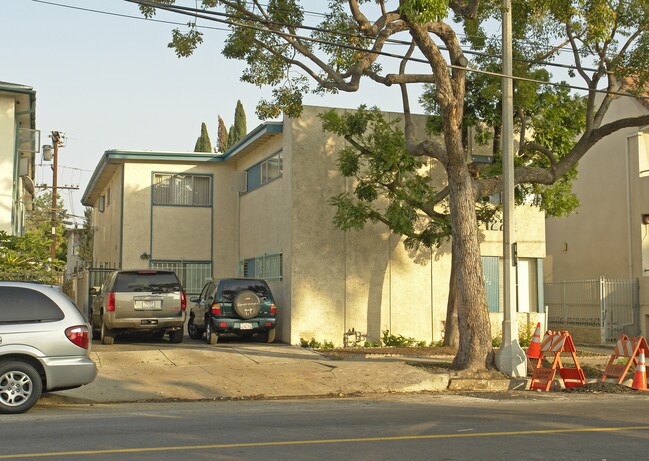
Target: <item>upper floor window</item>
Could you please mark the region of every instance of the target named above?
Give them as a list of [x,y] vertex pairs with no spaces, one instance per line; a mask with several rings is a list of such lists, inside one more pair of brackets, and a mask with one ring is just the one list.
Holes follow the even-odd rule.
[[247,185],[246,190],[251,191],[281,176],[283,172],[283,153],[280,151],[269,158],[253,166],[247,170]]
[[155,173],[153,180],[153,205],[160,205],[208,206],[211,205],[210,183],[210,177],[205,175],[175,174],[163,174]]

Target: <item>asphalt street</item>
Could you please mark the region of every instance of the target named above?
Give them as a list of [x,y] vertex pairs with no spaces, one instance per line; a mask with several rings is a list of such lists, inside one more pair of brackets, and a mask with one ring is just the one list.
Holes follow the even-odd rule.
[[38,407],[25,415],[3,416],[0,420],[0,459],[103,460],[143,460],[212,459],[235,460],[263,459],[276,460],[476,460],[524,459],[529,460],[563,459],[578,460],[644,460],[649,442],[649,399],[638,395],[581,396],[547,395],[542,398],[496,398],[496,394],[466,396],[443,394],[427,395],[388,395],[370,398],[273,401],[247,401],[105,404]]

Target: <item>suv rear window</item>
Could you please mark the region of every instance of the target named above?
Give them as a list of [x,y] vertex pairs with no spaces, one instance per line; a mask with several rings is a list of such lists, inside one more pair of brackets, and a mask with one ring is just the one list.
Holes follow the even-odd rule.
[[123,272],[117,275],[114,287],[114,291],[119,292],[157,292],[162,293],[182,291],[179,281],[174,272],[140,271],[142,272]]
[[0,287],[0,323],[26,323],[56,321],[64,319],[64,315],[55,302],[45,295],[37,291],[31,289],[20,287]]
[[272,298],[270,294],[270,291],[266,283],[262,280],[228,279],[230,280],[223,280],[221,287],[221,296],[224,301],[233,301],[235,296],[240,292],[246,290],[254,291],[262,300],[270,300],[272,303]]

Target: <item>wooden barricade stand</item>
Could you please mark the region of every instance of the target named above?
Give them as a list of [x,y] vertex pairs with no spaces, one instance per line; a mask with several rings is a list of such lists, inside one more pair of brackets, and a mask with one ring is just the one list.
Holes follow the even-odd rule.
[[[574,343],[568,331],[558,332],[547,331],[541,343],[541,351],[533,371],[532,379],[530,385],[530,390],[542,390],[547,392],[550,388],[558,370],[561,377],[566,388],[572,388],[582,386],[586,384],[585,376],[579,364]],[[561,353],[570,353],[574,362],[575,367],[565,367],[561,359]],[[548,357],[547,361],[551,364],[550,368],[542,366],[546,355],[555,354],[551,362]]]
[[[631,339],[626,335],[622,334],[619,338],[616,344],[614,351],[609,360],[600,381],[605,382],[608,378],[616,379],[617,384],[622,384],[632,363],[637,365],[637,358],[640,348],[646,352],[649,351],[646,339],[642,336],[638,336]],[[616,361],[622,358],[628,359],[626,363],[616,364]]]

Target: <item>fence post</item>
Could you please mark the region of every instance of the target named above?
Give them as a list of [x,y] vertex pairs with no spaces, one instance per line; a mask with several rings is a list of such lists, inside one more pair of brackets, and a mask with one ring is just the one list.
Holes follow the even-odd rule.
[[606,283],[604,277],[600,276],[599,279],[599,290],[600,312],[600,341],[602,344],[606,344],[608,335],[609,327],[608,310],[606,304]]

